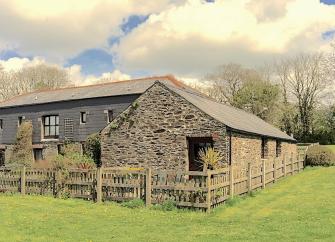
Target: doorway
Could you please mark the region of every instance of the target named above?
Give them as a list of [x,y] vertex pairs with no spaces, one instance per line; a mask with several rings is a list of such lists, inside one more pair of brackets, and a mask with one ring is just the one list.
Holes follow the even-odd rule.
[[41,148],[34,148],[33,150],[34,158],[35,162],[38,162],[44,160],[43,155],[43,149]]
[[4,166],[5,164],[5,150],[4,149],[0,149],[0,166]]
[[188,137],[187,139],[188,143],[188,147],[189,165],[189,171],[203,171],[203,164],[200,162],[199,153],[201,149],[205,149],[211,147],[213,147],[213,141],[212,137]]

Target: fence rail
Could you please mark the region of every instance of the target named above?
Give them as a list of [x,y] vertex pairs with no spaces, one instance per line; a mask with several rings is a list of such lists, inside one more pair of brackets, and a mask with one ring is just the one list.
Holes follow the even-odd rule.
[[20,192],[23,194],[33,194],[59,196],[61,191],[70,197],[77,198],[81,198],[98,202],[103,201],[126,201],[138,198],[145,200],[147,205],[154,204],[159,204],[169,199],[175,201],[178,206],[185,207],[191,207],[209,210],[231,197],[246,193],[255,190],[263,188],[272,183],[276,182],[279,178],[294,174],[302,170],[304,166],[303,156],[298,155],[297,159],[293,157],[281,159],[277,158],[273,159],[263,159],[257,162],[251,163],[244,165],[233,165],[217,170],[210,170],[202,172],[162,171],[151,171],[151,169],[102,168],[85,170],[81,169],[71,169],[64,171],[59,171],[52,169],[41,169],[27,168],[23,167],[18,169],[4,167],[0,168],[0,192]]

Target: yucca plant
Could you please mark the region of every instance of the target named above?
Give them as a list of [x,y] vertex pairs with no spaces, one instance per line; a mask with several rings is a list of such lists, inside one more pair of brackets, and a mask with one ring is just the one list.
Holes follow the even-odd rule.
[[214,170],[219,168],[220,166],[220,161],[224,159],[224,156],[219,151],[215,151],[214,148],[210,147],[206,148],[199,151],[199,157],[201,162],[202,162],[205,169],[210,169]]

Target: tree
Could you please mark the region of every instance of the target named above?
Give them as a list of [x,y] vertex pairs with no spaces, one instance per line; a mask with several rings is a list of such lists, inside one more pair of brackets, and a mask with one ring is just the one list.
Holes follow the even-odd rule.
[[290,94],[295,98],[297,105],[299,120],[301,126],[298,139],[307,140],[310,135],[312,125],[313,111],[318,101],[326,86],[324,59],[322,54],[300,54],[292,58],[282,59],[276,66],[277,74],[281,82],[284,98],[284,105],[288,104],[288,99]]
[[25,67],[18,71],[5,72],[5,71],[0,72],[0,95],[3,100],[10,98],[14,96],[41,89],[53,89],[66,86],[70,83],[68,75],[66,71],[55,66],[43,64],[40,64],[36,66]]
[[315,109],[314,116],[312,132],[312,138],[317,141],[321,144],[334,144],[335,142],[335,105],[331,106],[322,106],[316,110]]
[[272,83],[264,81],[249,81],[243,84],[241,89],[237,91],[232,100],[233,105],[237,107],[245,110],[256,115],[264,120],[272,122],[274,119],[274,112],[278,102],[279,98],[280,89],[278,85],[273,85]]
[[288,102],[283,101],[285,102],[279,102],[278,104],[278,108],[277,119],[274,121],[277,127],[278,127],[283,131],[290,135],[294,135],[299,133],[299,130],[301,126],[299,124],[299,117],[297,108],[295,104],[287,101]]
[[237,64],[230,63],[230,64],[220,66],[212,73],[206,75],[205,80],[213,87],[208,89],[208,94],[220,102],[228,103],[232,104],[233,98],[238,91],[242,88],[243,84],[247,81],[251,81],[255,80],[260,79],[259,73],[254,70],[245,68],[241,65]]
[[274,119],[275,110],[279,97],[280,90],[278,86],[272,84],[269,80],[268,68],[266,68],[262,71],[258,71],[253,69],[249,69],[237,64],[221,65],[214,73],[208,74],[205,78],[209,84],[209,86],[206,91],[208,95],[221,102],[227,103],[233,106],[241,108],[258,116],[261,118],[272,122]]

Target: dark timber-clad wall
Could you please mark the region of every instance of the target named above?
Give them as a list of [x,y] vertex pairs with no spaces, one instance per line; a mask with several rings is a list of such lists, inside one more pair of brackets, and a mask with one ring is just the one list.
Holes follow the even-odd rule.
[[[64,140],[64,119],[68,118],[73,120],[73,133],[74,141],[84,141],[88,135],[99,131],[107,125],[107,115],[103,110],[113,110],[114,116],[116,116],[130,105],[139,95],[126,95],[122,96],[106,97],[58,102],[25,106],[6,108],[0,108],[0,117],[3,121],[3,128],[0,132],[0,144],[14,144],[18,125],[18,116],[24,116],[26,120],[31,120],[33,124],[33,143],[41,143],[41,120],[44,115],[59,115],[59,140],[60,142]],[[80,112],[87,112],[87,124],[80,124]]]

